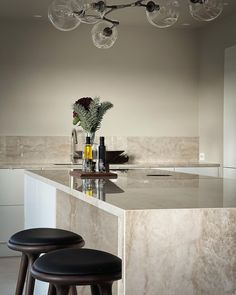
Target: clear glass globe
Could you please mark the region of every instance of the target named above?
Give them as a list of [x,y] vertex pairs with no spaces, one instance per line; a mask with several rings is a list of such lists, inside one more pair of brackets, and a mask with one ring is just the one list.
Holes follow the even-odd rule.
[[112,47],[117,39],[118,35],[118,32],[116,27],[111,28],[111,23],[110,23],[106,21],[102,21],[96,24],[95,24],[91,32],[92,34],[92,38],[94,45],[98,48],[103,49],[107,49]]
[[177,21],[179,17],[179,2],[176,0],[156,0],[152,1],[149,1],[147,4],[146,13],[148,21],[153,25],[159,28],[164,28],[169,27],[175,24]]
[[85,2],[87,1],[83,0],[71,0],[71,5],[74,11],[79,12],[77,13],[84,11],[85,7]]
[[52,24],[58,29],[62,31],[69,31],[74,29],[78,27],[80,23],[80,21],[74,14],[71,5],[71,1],[65,0],[54,0],[51,4],[48,9],[48,17]]
[[[78,18],[79,18],[81,22],[88,24],[94,24],[98,22],[104,15],[105,11],[105,7],[106,3],[105,0],[101,1],[95,0],[72,0],[75,11],[80,11],[83,13],[78,14]],[[96,3],[100,3],[100,7],[98,4]]]
[[197,20],[202,21],[211,21],[218,17],[222,12],[223,10],[223,1],[221,0],[198,0],[200,1],[194,0],[189,0],[189,8],[191,16]]

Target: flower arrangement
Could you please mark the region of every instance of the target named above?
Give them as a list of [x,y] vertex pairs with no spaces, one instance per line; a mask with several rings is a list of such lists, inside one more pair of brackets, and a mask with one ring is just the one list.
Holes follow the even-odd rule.
[[103,117],[107,111],[113,107],[112,103],[107,101],[103,102],[100,102],[100,98],[96,96],[93,100],[91,97],[83,97],[76,101],[73,105],[73,124],[76,125],[81,126],[83,130],[87,133],[91,135],[92,134],[94,135],[96,131],[100,129]]

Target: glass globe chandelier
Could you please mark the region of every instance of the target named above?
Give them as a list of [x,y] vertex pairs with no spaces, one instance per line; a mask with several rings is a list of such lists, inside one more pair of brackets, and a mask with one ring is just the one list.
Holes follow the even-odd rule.
[[[119,21],[113,20],[107,17],[113,11],[130,7],[141,7],[145,9],[148,22],[158,28],[166,28],[172,26],[178,21],[180,13],[179,12],[180,5],[178,0],[138,0],[134,2],[126,4],[108,5],[106,0],[53,0],[48,9],[48,17],[52,24],[58,29],[62,31],[70,31],[75,29],[82,23],[94,25],[91,32],[94,45],[98,48],[105,49],[112,47],[116,41],[118,36],[117,26],[119,25]],[[223,12],[223,0],[186,0],[188,4],[190,13],[195,20],[202,21],[211,21],[218,17]]]

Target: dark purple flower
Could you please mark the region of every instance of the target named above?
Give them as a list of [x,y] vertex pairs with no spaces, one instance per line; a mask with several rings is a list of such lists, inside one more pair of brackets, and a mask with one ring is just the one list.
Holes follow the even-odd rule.
[[75,105],[79,104],[83,106],[85,109],[85,110],[89,110],[89,107],[91,103],[93,100],[91,97],[85,97],[78,99],[75,103]]

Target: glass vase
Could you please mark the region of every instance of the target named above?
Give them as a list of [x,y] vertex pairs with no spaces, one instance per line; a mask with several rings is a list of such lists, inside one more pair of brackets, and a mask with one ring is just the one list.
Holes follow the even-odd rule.
[[95,132],[86,132],[86,137],[90,137],[91,146],[92,144],[93,146],[95,139]]

